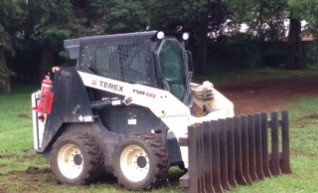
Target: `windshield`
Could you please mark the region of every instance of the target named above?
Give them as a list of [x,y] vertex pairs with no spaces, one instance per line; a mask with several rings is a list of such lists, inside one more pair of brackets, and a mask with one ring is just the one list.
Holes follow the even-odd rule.
[[185,63],[184,59],[183,50],[180,45],[180,43],[176,40],[166,40],[163,44],[159,54],[159,57],[161,69],[164,79],[168,84],[170,92],[175,96],[182,101],[183,101],[184,98],[186,93],[186,84],[185,69],[184,67]]

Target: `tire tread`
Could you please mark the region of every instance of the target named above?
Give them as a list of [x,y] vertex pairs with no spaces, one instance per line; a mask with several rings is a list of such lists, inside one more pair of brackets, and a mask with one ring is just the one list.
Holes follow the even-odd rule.
[[63,180],[65,179],[59,171],[57,164],[54,160],[57,157],[53,156],[51,161],[52,165],[52,169],[59,181],[64,184],[76,185],[83,184],[89,184],[93,182],[99,177],[102,165],[103,165],[103,161],[101,152],[98,144],[94,141],[93,137],[88,134],[88,133],[81,131],[77,132],[71,132],[65,133],[60,137],[57,140],[53,146],[53,155],[57,155],[58,153],[58,149],[59,143],[63,143],[63,140],[71,140],[76,141],[82,144],[85,149],[81,151],[86,151],[86,152],[88,156],[86,160],[89,164],[88,163],[87,169],[83,176],[78,180],[71,182],[72,181]]
[[136,188],[132,188],[131,186],[127,186],[125,182],[125,179],[122,178],[122,174],[118,171],[116,170],[115,169],[114,174],[117,178],[119,184],[130,190],[147,190],[159,188],[161,186],[166,182],[168,174],[169,169],[169,165],[168,152],[165,145],[161,140],[158,135],[154,134],[141,134],[137,135],[130,135],[123,139],[122,143],[126,140],[139,138],[137,139],[143,141],[147,144],[152,155],[156,157],[154,160],[156,160],[156,164],[153,177],[150,182],[146,184],[142,187]]

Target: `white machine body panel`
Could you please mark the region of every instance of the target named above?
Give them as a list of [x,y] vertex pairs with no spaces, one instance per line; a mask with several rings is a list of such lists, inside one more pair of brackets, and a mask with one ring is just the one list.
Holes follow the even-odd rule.
[[[195,117],[191,115],[190,109],[168,91],[138,84],[131,84],[112,79],[107,78],[84,72],[78,71],[79,74],[85,86],[96,89],[124,96],[124,104],[129,105],[137,105],[145,107],[149,109],[159,118],[164,122],[171,132],[176,136],[177,140],[182,137],[187,137],[187,130],[188,126],[205,121],[221,119],[234,116],[234,107],[232,102],[230,101],[219,92],[213,88],[214,94],[214,99],[212,107],[212,112],[203,117]],[[186,167],[188,167],[188,147],[181,147],[182,158]]]
[[40,91],[36,91],[38,92],[34,92],[31,96],[32,106],[33,111],[32,109],[33,130],[34,146],[35,151],[36,150],[39,150],[42,146],[44,132],[45,126],[45,121],[46,115],[42,115],[44,119],[39,119],[39,113],[34,110],[38,106],[40,98],[41,93]]

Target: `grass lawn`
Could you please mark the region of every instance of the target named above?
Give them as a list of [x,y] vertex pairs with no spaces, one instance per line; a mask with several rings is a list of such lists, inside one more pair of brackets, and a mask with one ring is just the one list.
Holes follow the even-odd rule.
[[[19,89],[11,94],[5,95],[0,95],[0,193],[44,192],[48,193],[73,192],[79,193],[83,192],[102,193],[118,193],[131,192],[119,187],[114,179],[110,179],[87,186],[65,186],[57,183],[54,176],[50,171],[50,167],[48,161],[41,156],[33,153],[33,140],[30,95],[33,90],[27,89]],[[291,146],[291,162],[293,174],[268,179],[255,183],[250,187],[241,186],[232,190],[233,193],[246,193],[250,192],[267,193],[305,193],[318,192],[318,187],[317,183],[318,179],[318,132],[317,128],[318,122],[318,97],[312,97],[304,96],[289,106],[291,132],[290,136]],[[178,178],[180,174],[179,170],[173,169],[170,173],[169,183],[161,189],[152,191],[154,193],[183,193],[182,189],[178,187]],[[270,76],[275,76],[276,71],[271,69],[261,71],[258,70],[250,73],[260,77],[263,73],[266,78]],[[293,72],[287,73],[284,78],[300,76]],[[302,76],[313,75],[311,71],[306,71]]]
[[308,66],[308,68],[301,70],[290,70],[275,68],[266,67],[264,68],[251,69],[231,72],[216,72],[212,75],[206,76],[194,77],[194,80],[200,82],[205,80],[209,80],[213,82],[212,83],[216,84],[221,83],[221,84],[233,82],[256,81],[260,80],[279,79],[283,79],[294,78],[310,76],[317,76],[318,74],[318,65],[311,65],[313,66]]
[[318,181],[318,132],[317,128],[318,124],[318,97],[307,97],[305,96],[298,101],[292,104],[289,108],[291,122],[290,123],[291,131],[290,135],[291,155],[291,167],[294,174],[286,175],[274,178],[270,178],[253,184],[253,186],[247,187],[242,186],[238,188],[234,189],[233,193],[240,193],[253,192],[264,193],[268,192],[273,193],[314,193],[318,192],[317,179]]

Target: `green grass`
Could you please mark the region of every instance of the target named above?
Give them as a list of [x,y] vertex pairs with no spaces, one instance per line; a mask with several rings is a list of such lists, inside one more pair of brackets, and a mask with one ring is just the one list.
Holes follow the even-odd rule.
[[[50,166],[47,160],[41,156],[33,152],[33,141],[31,111],[30,97],[31,89],[19,89],[19,92],[14,92],[8,95],[0,95],[0,193],[6,193],[35,192],[58,193],[62,192],[79,193],[89,192],[96,193],[126,193],[130,192],[118,186],[113,178],[87,186],[65,186],[57,183],[55,177],[50,171]],[[232,193],[247,193],[251,192],[266,193],[299,193],[318,192],[318,186],[316,185],[318,178],[318,132],[317,128],[318,122],[318,98],[305,96],[289,106],[291,131],[290,137],[291,141],[291,165],[293,174],[263,180],[255,183],[251,186],[241,186],[233,189]],[[258,71],[242,73],[244,76],[249,73],[260,78],[263,73],[266,78],[271,77],[282,78],[313,75],[318,74],[316,69],[309,71],[302,71],[299,76],[296,72],[288,72],[284,74],[275,75],[277,70],[266,69]],[[170,180],[164,188],[157,190],[151,192],[155,193],[180,193],[184,191],[178,187],[178,178],[181,173],[177,170],[173,170],[170,174]],[[272,70],[274,75],[270,75]],[[243,78],[237,80],[243,80]]]
[[13,170],[22,170],[29,166],[24,163],[25,158],[31,157],[31,159],[26,159],[30,162],[36,162],[38,158],[33,156],[33,152],[30,153],[30,150],[33,144],[32,139],[32,126],[31,115],[30,94],[27,92],[14,92],[13,94],[7,95],[2,95],[0,98],[0,134],[1,132],[0,139],[1,142],[0,147],[0,153],[1,157],[0,162],[0,166],[5,165],[0,168],[0,173]]
[[[0,193],[40,192],[53,193],[67,192],[72,193],[85,193],[89,192],[94,193],[125,193],[132,192],[118,186],[113,178],[87,186],[66,186],[58,184],[54,176],[51,172],[49,163],[45,158],[33,152],[33,142],[32,119],[30,97],[32,90],[20,88],[18,92],[13,92],[12,94],[0,95],[0,179]],[[183,191],[176,184],[178,181],[178,177],[173,176],[180,176],[180,171],[176,171],[171,173],[169,182],[165,188],[163,188],[152,192],[157,193],[180,193]]]
[[305,96],[289,106],[290,118],[290,125],[291,131],[290,135],[291,155],[291,165],[293,174],[268,179],[253,184],[253,186],[247,187],[241,187],[234,189],[233,193],[239,193],[254,192],[263,193],[267,192],[274,193],[314,193],[318,192],[318,186],[316,185],[318,178],[318,132],[317,128],[318,122],[318,97],[307,97]]
[[270,79],[279,79],[294,78],[310,76],[317,76],[318,74],[318,65],[312,65],[307,68],[302,70],[289,70],[278,68],[263,67],[254,69],[245,70],[241,70],[230,72],[216,72],[211,75],[207,76],[194,77],[195,82],[201,82],[205,80],[209,80],[213,83],[216,84],[234,82],[254,81]]

